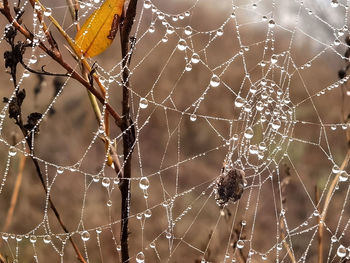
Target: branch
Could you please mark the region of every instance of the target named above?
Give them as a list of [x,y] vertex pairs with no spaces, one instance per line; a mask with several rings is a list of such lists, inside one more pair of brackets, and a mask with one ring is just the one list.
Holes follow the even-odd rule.
[[[71,77],[79,82],[99,100],[102,104],[106,105],[106,109],[111,115],[114,119],[118,127],[121,127],[122,121],[121,117],[119,115],[112,107],[109,103],[106,103],[104,98],[95,88],[91,87],[90,83],[83,78],[80,74],[73,69],[70,65],[65,62],[60,53],[55,50],[48,49],[44,44],[40,41],[38,45],[42,50],[59,64],[68,72]],[[3,0],[3,4],[4,4],[3,8],[0,8],[0,12],[4,15],[11,24],[29,40],[33,41],[33,35],[26,29],[22,26],[12,17],[8,4],[8,0]]]
[[135,133],[133,123],[130,114],[129,98],[130,96],[129,74],[128,63],[130,63],[129,50],[129,37],[136,14],[137,0],[130,0],[127,11],[123,22],[120,26],[120,33],[123,73],[122,71],[123,87],[123,97],[122,106],[123,122],[121,128],[123,132],[123,144],[124,166],[123,177],[119,186],[121,194],[121,228],[120,232],[121,254],[121,262],[129,262],[128,237],[128,224],[129,210],[131,195],[130,182],[129,178],[131,178],[131,161],[135,138]]

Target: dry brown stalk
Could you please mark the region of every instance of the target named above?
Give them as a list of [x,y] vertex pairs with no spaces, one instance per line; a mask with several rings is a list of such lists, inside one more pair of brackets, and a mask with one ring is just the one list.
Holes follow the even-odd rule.
[[25,166],[26,157],[23,155],[20,156],[19,168],[13,192],[11,198],[10,206],[8,211],[4,226],[2,231],[6,233],[12,221],[14,211],[17,203],[18,197],[19,192],[22,180],[24,168]]

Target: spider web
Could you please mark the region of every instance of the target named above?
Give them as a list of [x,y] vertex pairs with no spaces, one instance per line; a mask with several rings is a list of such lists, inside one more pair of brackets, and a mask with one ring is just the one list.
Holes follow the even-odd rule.
[[[146,1],[140,1],[132,33],[135,39],[130,67],[131,109],[136,138],[133,152],[129,228],[129,250],[131,262],[280,262],[317,262],[321,250],[324,262],[345,262],[350,255],[348,174],[342,163],[347,158],[348,105],[347,76],[339,80],[338,71],[347,65],[345,38],[348,34],[348,1],[217,1],[207,0],[185,1]],[[0,194],[1,221],[4,225],[13,189],[18,181],[20,157],[27,156],[17,205],[10,228],[0,233],[2,240],[0,252],[11,262],[73,262],[77,259],[68,238],[75,241],[87,262],[120,262],[120,194],[118,188],[120,180],[111,167],[107,166],[104,145],[100,139],[106,131],[96,122],[85,92],[74,79],[48,77],[38,80],[36,75],[23,70],[18,73],[17,90],[25,88],[28,94],[23,106],[25,112],[39,111],[43,114],[39,121],[40,133],[32,136],[31,150],[8,115],[9,104],[16,94],[8,74],[1,76],[5,84],[0,93],[10,99],[2,105],[0,118],[1,179]],[[106,88],[108,102],[120,111],[122,96],[122,67],[119,44],[117,39],[112,47],[97,58],[90,59]],[[243,194],[234,202],[224,202],[223,206],[217,205],[219,180],[235,169],[243,170],[245,177]],[[53,15],[72,38],[76,32],[66,1],[42,1],[47,8],[46,16]],[[36,45],[25,52],[27,65],[34,68],[43,65],[55,72],[61,71]],[[45,35],[29,4],[26,0],[21,4],[26,15],[24,21],[36,38],[45,41]],[[79,2],[78,22],[83,23],[88,16],[102,4],[99,0]],[[119,159],[123,161],[122,134],[113,126],[110,138],[117,150]],[[55,203],[70,232],[66,234],[59,225],[49,205],[49,195]],[[30,157],[38,161],[48,190],[47,194],[42,190]],[[57,35],[57,40],[67,59],[79,71],[79,63],[72,59]],[[3,37],[1,43],[3,51],[9,48]],[[57,32],[45,17],[55,37]],[[323,209],[329,200],[328,212]]]

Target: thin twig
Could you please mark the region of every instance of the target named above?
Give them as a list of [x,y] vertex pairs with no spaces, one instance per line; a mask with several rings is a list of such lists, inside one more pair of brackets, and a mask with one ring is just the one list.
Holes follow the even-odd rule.
[[128,224],[129,210],[131,195],[130,183],[131,173],[131,161],[135,138],[134,126],[130,114],[130,107],[129,102],[130,92],[129,73],[128,64],[129,60],[128,56],[129,50],[129,37],[136,14],[137,0],[130,0],[127,11],[122,25],[120,28],[120,35],[122,58],[122,62],[123,70],[122,74],[123,84],[123,95],[122,106],[123,122],[121,127],[123,134],[123,144],[124,166],[123,177],[119,185],[119,187],[121,194],[121,229],[120,233],[121,253],[122,262],[129,262],[128,233]]

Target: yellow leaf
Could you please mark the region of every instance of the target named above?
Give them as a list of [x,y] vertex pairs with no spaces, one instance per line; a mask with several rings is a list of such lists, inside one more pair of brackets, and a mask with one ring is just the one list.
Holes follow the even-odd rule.
[[75,39],[76,43],[82,54],[86,57],[92,57],[97,55],[101,53],[107,49],[111,44],[116,35],[118,29],[119,23],[123,8],[124,0],[106,0],[100,7],[100,8],[93,12],[89,18],[85,22],[81,28],[77,33]]

